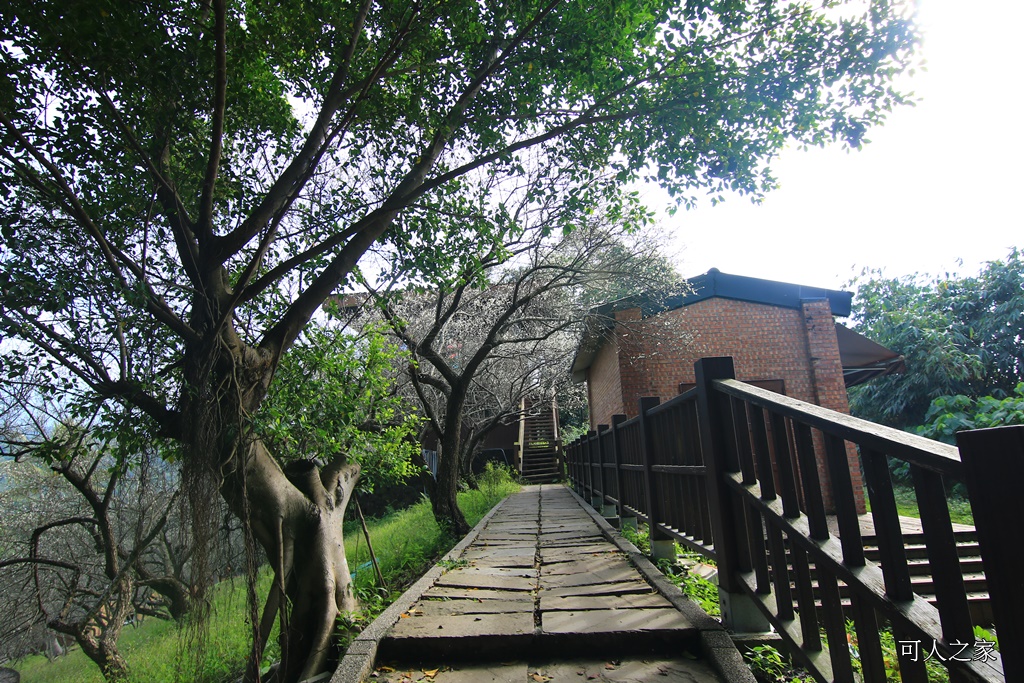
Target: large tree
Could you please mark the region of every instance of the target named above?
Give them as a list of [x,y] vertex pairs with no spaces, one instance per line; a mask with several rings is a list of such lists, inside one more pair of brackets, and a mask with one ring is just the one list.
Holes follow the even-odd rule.
[[34,366],[48,373],[52,383],[162,438],[182,443],[183,480],[199,540],[213,532],[210,502],[219,492],[251,529],[276,573],[267,613],[289,604],[294,614],[282,627],[281,681],[308,678],[327,667],[335,614],[355,607],[341,544],[341,518],[359,470],[337,453],[322,467],[311,459],[283,468],[250,425],[282,358],[320,306],[348,277],[367,249],[382,239],[418,243],[434,261],[450,258],[462,243],[501,233],[501,206],[454,232],[448,219],[481,198],[473,172],[513,178],[527,150],[543,158],[552,183],[534,190],[541,196],[568,178],[577,181],[571,205],[582,212],[597,199],[585,180],[612,167],[621,182],[652,176],[686,202],[697,188],[761,193],[773,185],[767,163],[788,139],[811,145],[837,140],[859,147],[865,131],[903,98],[891,88],[892,77],[906,66],[915,37],[906,7],[880,2],[820,8],[815,3],[550,0],[508,3],[461,0],[256,2],[156,0],[142,4],[99,0],[11,0],[0,7],[5,33],[0,49],[5,76],[0,85],[0,270],[4,373],[19,374]]
[[1004,259],[987,262],[976,276],[949,274],[937,277],[917,274],[890,278],[877,271],[868,271],[856,282],[853,317],[859,332],[902,354],[906,360],[906,373],[879,378],[851,391],[851,410],[861,417],[903,428],[913,428],[930,421],[929,406],[939,397],[961,396],[967,400],[990,397],[997,401],[1012,395],[1024,376],[1024,255],[1015,247]]

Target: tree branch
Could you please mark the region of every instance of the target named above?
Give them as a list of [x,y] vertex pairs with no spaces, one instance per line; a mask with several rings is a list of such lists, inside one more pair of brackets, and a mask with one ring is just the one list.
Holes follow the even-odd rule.
[[141,158],[149,173],[157,184],[156,196],[163,208],[163,216],[168,222],[174,235],[179,257],[186,275],[195,287],[199,287],[200,280],[197,266],[198,260],[198,244],[192,229],[190,220],[181,198],[173,184],[160,170],[152,157],[139,142],[138,137],[125,120],[113,102],[102,88],[94,88],[99,94],[101,100],[109,110],[121,134]]
[[[348,76],[356,45],[371,4],[367,2],[361,7],[354,24],[349,48],[342,63],[335,72],[318,116],[298,154],[275,181],[262,200],[241,225],[230,233],[216,240],[216,246],[210,257],[217,263],[223,263],[269,225],[276,215],[289,205],[314,172],[329,143],[339,133],[340,127],[332,127],[331,122],[350,92],[343,87]],[[361,101],[371,86],[381,78],[400,53],[399,48],[406,38],[417,12],[412,12],[372,72],[360,86],[357,100]],[[354,115],[354,108],[350,108],[346,121]]]
[[212,125],[210,149],[202,187],[197,224],[201,242],[212,233],[213,197],[220,164],[223,145],[224,123],[226,104],[227,73],[226,52],[226,13],[225,0],[213,0],[215,48],[214,83],[214,98],[211,117]]
[[[443,430],[436,412],[427,397],[420,382],[420,373],[415,372],[411,367],[409,373],[411,382],[435,434],[439,436],[443,436]],[[447,396],[446,392],[442,392]]]
[[492,53],[446,115],[430,143],[410,170],[379,208],[367,216],[367,226],[354,235],[338,255],[288,309],[280,321],[269,330],[259,346],[278,355],[290,346],[305,323],[333,291],[344,276],[351,271],[365,252],[384,232],[391,224],[395,216],[416,197],[423,194],[421,188],[428,173],[432,169],[457,128],[462,125],[467,109],[477,96],[490,76],[501,68],[509,56],[562,0],[553,0],[525,27],[510,42],[508,48],[499,55]]
[[80,573],[80,568],[76,565],[60,560],[36,557],[30,557],[26,558],[16,558],[0,561],[0,569],[21,564],[28,564],[48,566],[59,568],[66,569]]
[[0,110],[0,122],[17,141],[22,148],[27,152],[49,173],[65,201],[66,207],[97,245],[111,273],[117,280],[123,291],[131,291],[121,266],[128,268],[144,287],[147,294],[145,309],[161,322],[187,340],[193,341],[199,338],[155,293],[146,280],[143,270],[129,257],[109,242],[87,212],[76,194],[67,183],[59,169],[31,143],[4,113]]
[[[27,315],[23,322],[40,332],[36,335],[30,334],[24,326],[0,308],[0,319],[22,328],[22,334],[101,396],[109,398],[121,398],[142,410],[155,420],[167,434],[173,433],[180,416],[178,412],[168,409],[164,403],[145,391],[135,382],[128,380],[113,380],[106,373],[106,369],[82,350],[76,350],[76,344]],[[91,376],[46,338],[67,348],[96,374]]]

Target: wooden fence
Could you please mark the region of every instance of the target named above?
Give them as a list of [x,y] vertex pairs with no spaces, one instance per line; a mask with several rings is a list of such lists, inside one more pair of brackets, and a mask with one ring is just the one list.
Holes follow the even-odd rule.
[[[1024,540],[1020,525],[1024,517],[1024,426],[964,433],[956,448],[779,395],[735,380],[731,358],[708,358],[696,363],[697,387],[662,404],[655,398],[641,398],[639,416],[628,420],[621,415],[566,447],[566,466],[574,490],[610,515],[638,518],[649,525],[652,542],[675,541],[716,561],[725,624],[745,631],[753,624],[771,625],[785,641],[792,656],[820,681],[854,681],[856,668],[867,683],[886,682],[887,657],[897,657],[903,682],[927,682],[926,658],[946,666],[952,681],[1024,681]],[[972,507],[1002,655],[975,638],[945,492],[945,482],[965,481]],[[935,606],[914,592],[887,460],[908,462],[919,509],[936,597]],[[866,559],[847,454],[848,443],[859,452],[881,560]],[[816,463],[816,446],[825,451],[839,534],[830,533]],[[853,622],[857,648],[848,642],[847,621]],[[894,637],[885,647],[879,629],[887,629]]]

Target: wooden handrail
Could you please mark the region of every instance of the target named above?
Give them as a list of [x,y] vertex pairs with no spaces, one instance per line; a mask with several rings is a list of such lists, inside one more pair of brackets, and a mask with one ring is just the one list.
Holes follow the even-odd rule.
[[807,403],[751,385],[731,379],[715,381],[716,388],[724,393],[747,401],[781,416],[796,419],[805,424],[844,439],[934,471],[960,478],[963,474],[961,459],[957,447]]
[[[889,622],[897,641],[920,646],[921,652],[897,651],[904,681],[925,680],[924,655],[940,656],[956,680],[1002,682],[1004,665],[1017,676],[1024,670],[1023,581],[1020,577],[1021,551],[1006,552],[1006,523],[1024,513],[1024,497],[1012,494],[1024,479],[1024,427],[1012,435],[973,433],[961,442],[977,454],[971,470],[954,447],[812,405],[734,380],[729,359],[699,360],[697,387],[657,405],[655,398],[643,400],[636,418],[614,417],[612,427],[590,433],[565,448],[571,485],[596,504],[650,522],[652,538],[670,538],[719,562],[722,607],[752,605],[779,631],[794,656],[819,680],[852,680],[853,671],[846,639],[846,618],[855,622],[863,681],[884,681],[885,662],[878,633],[879,617]],[[987,578],[1015,609],[995,610],[1003,660],[975,642],[945,491],[948,480],[963,481],[965,473],[982,545]],[[910,464],[936,593],[937,607],[915,594],[887,461],[890,457]],[[853,455],[859,454],[870,499],[881,560],[875,564],[865,556],[850,468]],[[823,498],[830,493],[840,533],[827,523]],[[848,612],[840,603],[839,581],[850,588]],[[994,447],[1006,452],[997,458],[982,457]],[[1007,490],[994,499],[996,484]]]

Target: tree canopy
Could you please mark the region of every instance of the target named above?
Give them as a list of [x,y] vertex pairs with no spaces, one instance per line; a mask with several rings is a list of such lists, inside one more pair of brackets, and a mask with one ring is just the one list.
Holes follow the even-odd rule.
[[[947,274],[938,278],[918,275],[887,277],[877,271],[869,271],[857,281],[853,316],[859,332],[905,356],[907,373],[880,378],[851,391],[851,410],[861,417],[903,428],[917,427],[950,409],[953,413],[962,412],[967,402],[989,396],[996,401],[1012,396],[1024,375],[1024,255],[1014,247],[1005,259],[987,262],[976,277]],[[932,415],[928,410],[935,398],[961,396],[958,405],[940,405]]]
[[[355,605],[339,540],[341,519],[359,470],[343,453],[280,465],[252,425],[282,357],[327,298],[348,282],[357,264],[375,244],[413,251],[415,268],[457,270],[466,244],[485,239],[498,244],[515,226],[515,216],[490,196],[495,184],[514,183],[531,158],[546,172],[526,190],[539,201],[557,193],[564,201],[567,230],[596,203],[622,204],[621,183],[650,177],[687,203],[697,192],[731,189],[757,196],[774,185],[768,163],[785,143],[861,145],[866,130],[906,98],[890,84],[909,61],[916,38],[908,7],[888,2],[824,3],[527,0],[505,3],[464,0],[239,2],[12,0],[0,6],[5,35],[0,47],[0,320],[6,377],[38,371],[72,414],[104,407],[101,423],[178,442],[183,481],[198,543],[216,531],[208,502],[221,494],[266,551],[276,575],[261,624],[254,624],[254,663],[276,613],[294,611],[281,630],[283,665],[271,676],[285,681],[310,678],[328,666],[333,615]],[[616,182],[592,182],[610,171]]]
[[441,459],[431,497],[438,525],[465,534],[469,530],[456,502],[458,478],[469,471],[474,455],[489,433],[500,424],[518,420],[525,401],[547,403],[570,379],[568,370],[580,339],[586,313],[595,304],[650,290],[682,292],[682,280],[660,252],[656,234],[649,230],[627,235],[598,214],[571,232],[551,229],[558,212],[541,211],[530,218],[521,215],[522,232],[498,250],[480,244],[470,258],[474,265],[429,287],[371,291],[377,312],[409,351],[407,374],[413,399],[422,407],[426,427],[438,441]]

